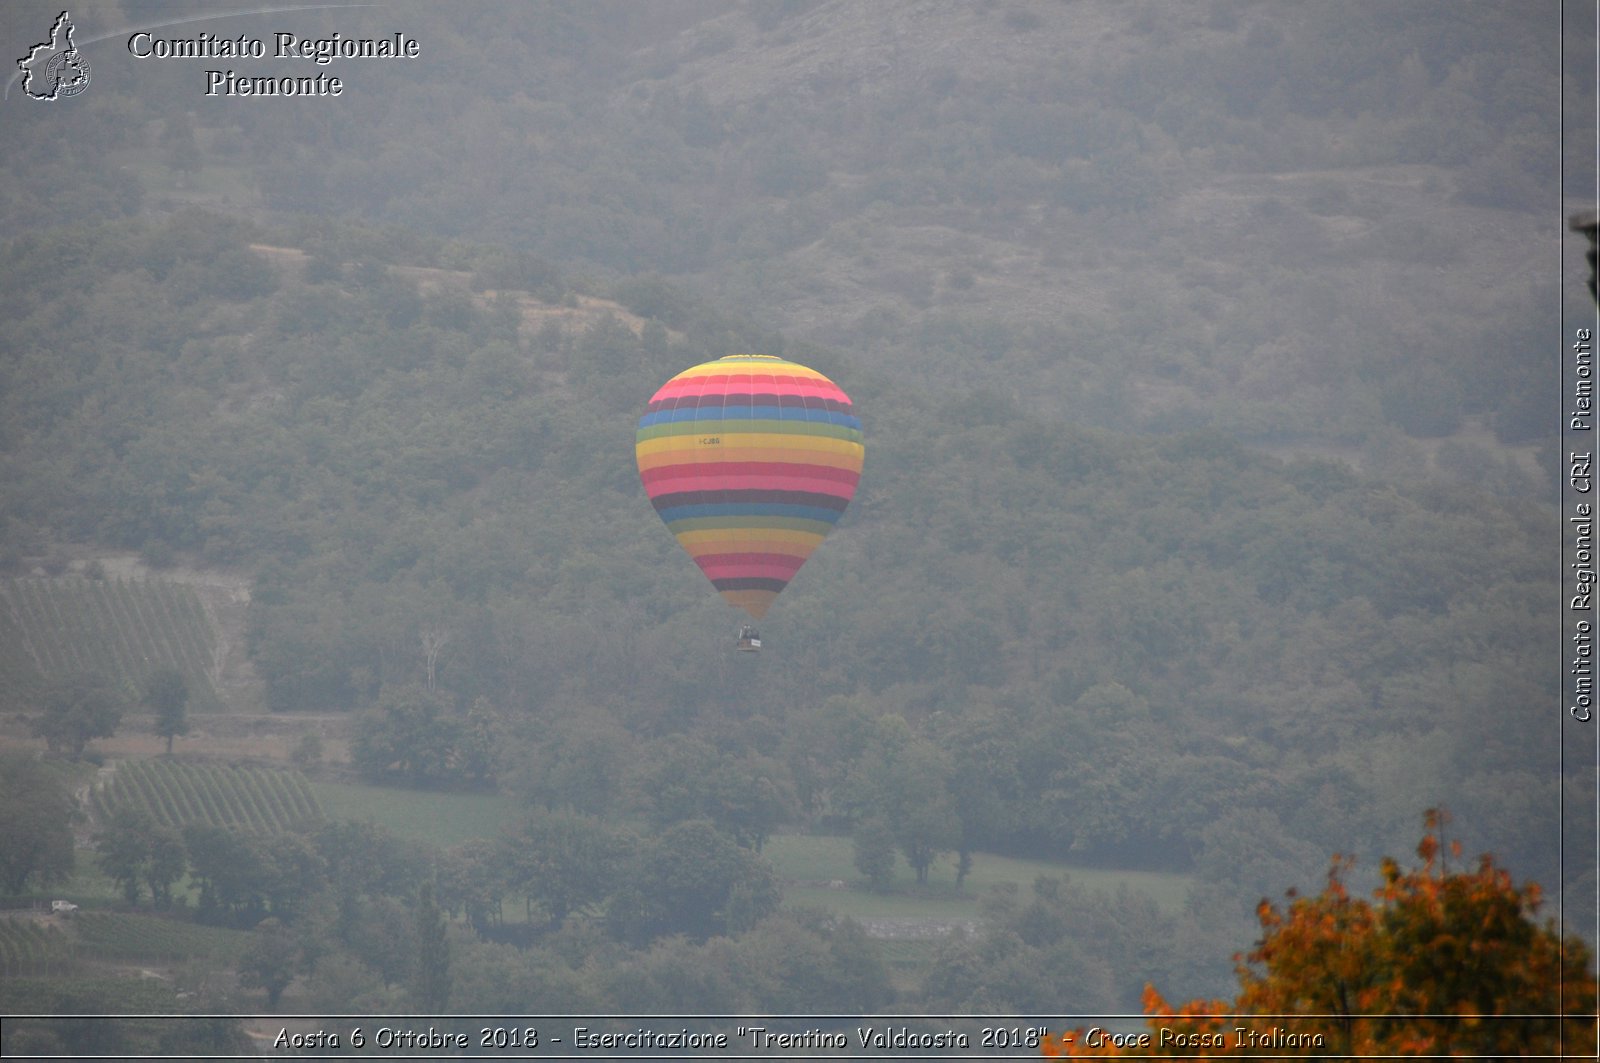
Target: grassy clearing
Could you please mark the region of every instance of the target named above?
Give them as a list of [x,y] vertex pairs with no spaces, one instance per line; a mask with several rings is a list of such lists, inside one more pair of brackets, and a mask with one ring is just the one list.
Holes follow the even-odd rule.
[[65,899],[77,903],[87,908],[120,903],[122,894],[115,881],[99,869],[94,851],[79,848],[75,851],[73,869],[66,880],[46,888],[33,891],[27,898],[40,900]]
[[[1182,908],[1191,878],[1183,874],[1080,867],[1060,862],[1014,858],[981,853],[974,855],[973,867],[960,894],[956,893],[954,858],[944,858],[933,865],[927,886],[917,887],[912,869],[902,860],[897,861],[893,891],[880,895],[861,888],[861,874],[853,867],[853,844],[848,837],[781,835],[770,839],[763,852],[782,878],[791,883],[785,894],[790,903],[813,905],[857,918],[912,916],[934,919],[971,919],[978,915],[978,898],[994,886],[1012,884],[1025,891],[1040,875],[1066,878],[1090,890],[1114,891],[1120,886],[1150,895],[1163,910],[1174,912]],[[849,889],[828,889],[828,881],[843,881]]]
[[[1079,867],[1059,862],[979,854],[960,894],[955,889],[954,859],[946,856],[934,865],[927,886],[917,888],[911,868],[901,860],[897,865],[894,890],[881,894],[861,889],[861,877],[853,865],[853,843],[845,836],[778,835],[770,838],[762,852],[785,883],[786,903],[819,908],[858,919],[913,918],[943,921],[971,920],[980,917],[980,897],[995,885],[1010,884],[1027,891],[1038,876],[1064,876],[1088,889],[1112,892],[1120,886],[1149,894],[1164,911],[1180,910],[1190,883],[1189,875]],[[310,784],[327,817],[374,822],[400,836],[447,847],[475,837],[494,838],[517,816],[518,802],[505,795],[442,793],[315,781]],[[833,880],[847,884],[845,889],[827,888]]]
[[[928,885],[918,886],[911,868],[902,861],[897,863],[895,887],[885,894],[868,891],[853,864],[853,844],[850,838],[786,835],[769,839],[764,853],[785,880],[784,898],[787,905],[818,908],[867,923],[892,920],[906,936],[887,937],[877,942],[894,986],[902,992],[916,992],[933,964],[950,924],[969,924],[982,917],[982,896],[995,886],[1012,885],[1025,894],[1039,876],[1063,877],[1089,890],[1111,892],[1123,887],[1150,895],[1161,908],[1172,913],[1181,907],[1190,884],[1189,875],[1078,867],[1058,862],[1012,858],[978,853],[961,892],[956,891],[954,861],[948,857],[933,865]],[[842,882],[846,888],[829,888],[832,882]]]
[[786,883],[782,894],[787,905],[817,908],[858,920],[915,918],[943,922],[975,920],[980,917],[980,905],[977,893],[959,897],[952,892],[944,895],[906,891],[890,893],[872,893],[861,887],[838,890]]
[[448,847],[471,838],[492,838],[498,836],[504,826],[514,820],[518,808],[515,800],[505,795],[443,793],[315,781],[310,784],[327,818],[371,821],[401,837]]

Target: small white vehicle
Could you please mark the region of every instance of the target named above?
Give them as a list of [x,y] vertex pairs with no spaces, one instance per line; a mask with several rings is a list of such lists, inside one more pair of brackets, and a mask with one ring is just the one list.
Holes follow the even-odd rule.
[[51,902],[51,914],[70,915],[79,910],[79,905],[69,901],[61,899],[56,899]]

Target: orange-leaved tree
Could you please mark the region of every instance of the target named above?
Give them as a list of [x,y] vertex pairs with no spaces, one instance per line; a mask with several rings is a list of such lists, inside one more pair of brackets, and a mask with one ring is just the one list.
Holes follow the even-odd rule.
[[1460,858],[1460,843],[1443,844],[1444,812],[1428,810],[1424,837],[1416,850],[1423,865],[1407,872],[1386,858],[1373,902],[1350,896],[1342,881],[1352,861],[1335,856],[1326,887],[1318,897],[1292,898],[1286,912],[1264,900],[1258,909],[1263,938],[1236,966],[1241,989],[1235,1001],[1196,1001],[1174,1008],[1151,986],[1144,992],[1148,1031],[1116,1035],[1084,1028],[1045,1041],[1048,1056],[1136,1055],[1151,1058],[1211,1055],[1466,1056],[1480,1058],[1534,1055],[1593,1060],[1596,1053],[1596,980],[1588,947],[1578,938],[1562,938],[1552,924],[1535,922],[1541,891],[1533,882],[1520,887],[1485,854],[1474,868],[1451,870],[1448,855]]

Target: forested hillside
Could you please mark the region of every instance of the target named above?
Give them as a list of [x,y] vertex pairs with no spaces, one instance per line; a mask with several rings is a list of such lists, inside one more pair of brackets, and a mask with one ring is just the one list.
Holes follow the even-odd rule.
[[[628,449],[641,395],[707,349],[744,349],[762,338],[678,303],[636,333],[613,316],[572,332],[547,322],[531,332],[510,298],[446,291],[424,296],[378,256],[280,277],[235,223],[193,214],[24,238],[8,262],[53,261],[49,275],[13,267],[6,286],[15,340],[7,416],[15,496],[8,515],[41,548],[54,536],[256,569],[251,651],[272,709],[390,713],[384,692],[425,685],[432,637],[435,712],[525,737],[503,772],[545,802],[600,813],[661,799],[652,779],[723,760],[777,783],[772,821],[847,826],[861,813],[844,798],[873,753],[869,736],[895,717],[949,778],[951,810],[974,845],[1250,875],[1255,890],[1333,849],[1363,849],[1409,831],[1417,807],[1445,799],[1497,852],[1535,862],[1537,841],[1520,828],[1557,798],[1530,715],[1555,694],[1535,649],[1552,635],[1539,544],[1553,536],[1553,514],[1453,482],[1366,479],[1331,461],[1266,457],[1216,432],[1149,439],[1048,421],[987,390],[939,390],[813,349],[802,356],[848,382],[868,427],[869,465],[856,506],[772,614],[770,652],[755,660],[727,658],[732,620],[644,503]],[[413,781],[441,782],[462,763],[441,753]],[[1266,863],[1253,871],[1230,850],[1249,837]],[[573,765],[573,747],[605,751],[600,763]]]
[[[270,916],[299,933],[337,915],[350,955],[305,976],[328,1006],[397,1007],[381,943],[395,925],[451,914],[480,934],[455,955],[469,1010],[628,1006],[633,999],[721,1012],[720,1000],[793,1012],[851,999],[931,1009],[1132,1008],[1150,976],[1214,992],[1251,936],[1257,899],[1322,882],[1331,852],[1358,857],[1355,881],[1410,844],[1423,809],[1447,806],[1467,847],[1564,896],[1568,926],[1593,926],[1594,871],[1563,864],[1555,826],[1564,795],[1569,837],[1594,837],[1592,794],[1560,757],[1556,361],[1560,40],[1551,5],[1447,4],[674,2],[392,6],[293,15],[302,32],[409,33],[424,45],[416,63],[347,65],[348,95],[317,101],[205,101],[197,62],[133,63],[107,40],[81,99],[0,104],[0,201],[0,571],[1,709],[32,716],[82,670],[132,699],[151,651],[193,676],[195,713],[228,708],[198,617],[165,627],[117,601],[188,601],[82,577],[81,559],[135,551],[151,570],[224,570],[249,584],[247,656],[265,712],[343,721],[351,772],[370,784],[509,794],[525,812],[522,865],[492,845],[432,854],[390,874],[388,841],[361,836],[366,865],[341,865],[339,823],[282,843],[282,866],[210,821],[209,852],[255,852],[286,892],[212,903],[238,926]],[[761,654],[732,652],[738,622],[660,524],[634,468],[634,427],[653,390],[687,366],[739,351],[782,355],[825,372],[849,393],[865,427],[866,469],[851,508],[765,619]],[[854,924],[784,913],[758,851],[778,831],[851,835],[866,890],[886,853],[959,888],[986,853],[1194,876],[1185,912],[1052,880],[988,901],[984,926],[895,987]],[[825,956],[830,988],[804,1003],[800,975],[741,981],[778,954]],[[129,3],[75,11],[84,40],[149,16]],[[57,13],[27,3],[0,10],[5,40],[33,39]],[[592,893],[535,895],[530,883],[593,859]],[[993,955],[1041,925],[1027,955],[1052,971],[1031,986]],[[497,914],[511,873],[527,893],[528,932],[510,942]],[[50,640],[115,631],[92,670]],[[700,853],[723,894],[706,901],[682,853]],[[704,965],[727,975],[689,1000],[678,975]],[[226,32],[268,34],[287,16],[237,15]],[[127,613],[72,621],[57,603],[93,601]]]
[[[468,13],[407,4],[306,17],[306,25],[383,34],[401,26],[426,45],[409,64],[367,64],[333,108],[241,107],[193,111],[202,62],[116,63],[122,92],[86,95],[72,116],[9,107],[3,120],[22,135],[59,134],[53,152],[12,154],[5,221],[11,228],[192,201],[264,218],[337,215],[501,247],[586,273],[675,277],[772,329],[857,352],[870,363],[993,388],[1040,412],[1098,426],[1168,432],[1212,425],[1245,437],[1367,447],[1452,434],[1467,418],[1505,442],[1528,443],[1549,432],[1543,374],[1556,371],[1538,330],[1556,308],[1557,190],[1562,110],[1557,5],[1337,3],[1301,8],[1267,2],[898,4],[889,13],[846,1],[478,6]],[[269,33],[272,18],[230,17],[227,32]],[[1581,189],[1593,159],[1568,155],[1568,188]],[[1471,460],[1493,479],[1500,456],[1475,450]],[[37,8],[19,4],[4,16],[20,28]]]

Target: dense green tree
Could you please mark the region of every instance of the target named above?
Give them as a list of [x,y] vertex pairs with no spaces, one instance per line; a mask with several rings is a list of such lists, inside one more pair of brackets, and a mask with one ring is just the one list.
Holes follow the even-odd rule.
[[74,862],[73,824],[76,818],[76,804],[66,777],[31,754],[16,752],[0,753],[0,890],[11,897],[21,894],[30,884],[47,885],[63,880],[71,873]]
[[853,836],[854,865],[868,881],[873,890],[885,891],[892,882],[896,858],[894,833],[885,821],[878,817],[870,817],[863,820],[856,826]]
[[384,1008],[404,1006],[390,989],[384,987],[381,977],[370,967],[347,951],[336,951],[318,959],[315,966],[306,977],[304,991],[307,998],[316,1001],[320,1007],[328,1009],[338,1008],[348,1013],[374,1013]]
[[573,812],[532,813],[502,839],[498,848],[506,887],[525,896],[530,904],[539,906],[556,927],[571,913],[590,905],[600,904],[618,888],[622,872],[630,857],[632,839],[594,818]]
[[785,911],[761,920],[738,939],[738,946],[754,976],[754,1008],[765,1011],[828,1014],[870,1013],[888,1005],[895,996],[881,952],[858,923],[815,910]]
[[466,716],[456,755],[457,770],[464,779],[477,785],[491,785],[497,776],[506,729],[504,717],[485,696],[474,699]]
[[183,843],[188,855],[191,879],[199,892],[197,907],[200,918],[252,926],[266,914],[266,893],[271,873],[270,858],[262,839],[206,824],[190,824],[183,829]]
[[358,909],[353,922],[346,928],[346,940],[352,953],[380,976],[385,986],[406,986],[416,973],[416,936],[413,916],[401,902],[391,897],[384,896],[372,899]]
[[642,943],[664,935],[679,933],[698,940],[744,930],[775,909],[781,899],[778,884],[769,864],[704,821],[690,821],[676,825],[639,844],[623,884],[612,896],[607,913],[608,922],[624,938]]
[[870,747],[876,724],[874,711],[867,699],[833,696],[800,719],[789,722],[785,752],[802,810],[809,820],[825,828],[848,830],[853,819],[859,819],[862,810],[853,804],[854,792],[851,781],[856,764]]
[[1088,1009],[1122,1010],[1136,1003],[1144,975],[1128,983],[1128,972],[1164,970],[1175,961],[1168,955],[1176,924],[1145,895],[1093,893],[1067,880],[1041,876],[1027,892],[1008,887],[993,891],[985,898],[983,925],[972,933],[956,937],[940,950],[923,988],[925,1005],[931,1010],[1049,1011],[1045,998],[1072,999]]
[[929,739],[908,736],[904,719],[890,718],[883,721],[872,752],[861,761],[854,789],[867,817],[882,821],[914,871],[918,884],[926,884],[931,866],[940,853],[957,848],[961,837],[961,824],[949,786],[950,764],[948,756]]
[[505,1014],[524,1014],[530,1000],[565,1014],[594,1014],[605,1010],[611,1002],[603,1000],[593,983],[610,964],[594,963],[581,971],[555,950],[543,947],[525,948],[488,941],[463,942],[453,955],[454,988],[456,999],[471,1001],[473,1009]]
[[148,855],[145,862],[145,881],[151,892],[153,904],[158,908],[165,909],[172,905],[172,886],[187,872],[187,854],[183,844],[181,833],[169,827],[158,827],[149,834]]
[[395,898],[413,896],[434,861],[431,847],[401,838],[376,823],[334,819],[319,826],[312,836],[313,846],[326,866],[328,880],[341,905],[352,910],[364,899],[383,896]]
[[692,819],[707,819],[741,843],[759,850],[771,831],[793,813],[792,788],[780,762],[757,754],[734,755],[714,749],[709,743],[691,739],[675,739],[662,744],[639,788],[652,822],[660,826]]
[[376,706],[362,714],[356,722],[351,743],[351,761],[368,778],[376,781],[396,776],[413,784],[436,784],[453,777],[458,766],[457,756],[463,728],[460,721],[455,719],[448,699],[443,694],[418,686],[385,688]]
[[146,854],[141,828],[150,825],[148,815],[141,810],[127,809],[123,815],[115,816],[97,836],[98,853],[96,861],[101,870],[119,886],[128,905],[138,905],[143,879],[143,866]]
[[[759,1013],[852,1013],[887,1006],[894,996],[879,950],[857,924],[815,911],[781,911],[763,918],[736,937],[717,936],[699,943],[677,935],[657,940],[647,948],[607,957],[606,966],[597,969],[590,959],[595,995],[610,1006],[671,1013],[698,1012],[725,1007]],[[554,965],[570,986],[571,977],[546,953],[537,960],[544,969]]]
[[624,782],[634,739],[609,713],[575,709],[538,728],[537,737],[522,743],[525,755],[507,769],[508,788],[525,796],[530,802],[552,809],[570,809],[599,816],[615,810]]
[[166,740],[166,754],[171,755],[174,737],[189,732],[189,723],[186,710],[189,699],[188,684],[181,671],[167,665],[154,670],[146,680],[142,697],[143,704],[154,714],[153,731]]
[[306,731],[296,742],[290,753],[290,762],[301,771],[309,770],[320,764],[324,754],[324,744],[321,735],[313,731]]
[[314,840],[298,832],[283,832],[265,839],[256,839],[261,868],[260,890],[267,906],[276,917],[289,924],[297,921],[308,902],[328,881],[327,861],[317,847]]
[[300,947],[295,934],[277,919],[268,917],[256,926],[251,941],[241,957],[238,969],[240,983],[248,988],[260,988],[266,992],[268,1010],[275,1010],[284,991],[299,972],[301,961]]
[[453,913],[462,913],[473,928],[482,935],[502,922],[504,897],[513,890],[514,859],[506,853],[506,846],[491,839],[479,838],[467,840],[445,851],[438,867],[440,903]]
[[98,678],[77,676],[59,679],[49,684],[42,697],[42,712],[32,720],[34,734],[45,739],[51,751],[65,753],[73,757],[81,757],[88,743],[98,737],[108,737],[114,733],[122,715],[122,709],[115,693]]
[[148,887],[155,907],[164,908],[171,903],[171,887],[187,870],[187,856],[182,837],[177,831],[159,824],[145,809],[125,806],[117,809],[96,833],[97,863],[120,887],[128,905],[138,905],[142,886]]

